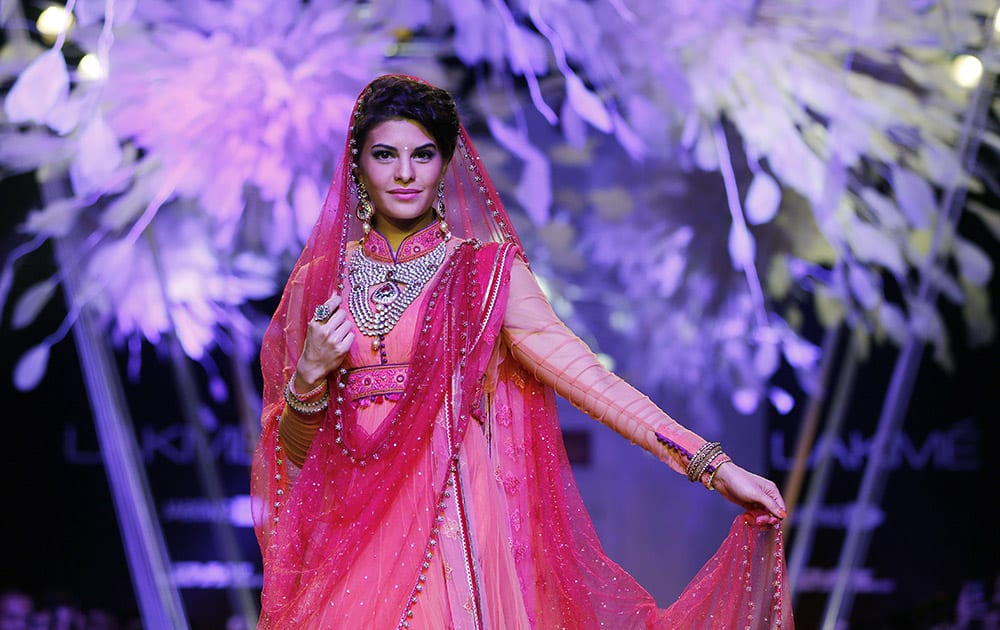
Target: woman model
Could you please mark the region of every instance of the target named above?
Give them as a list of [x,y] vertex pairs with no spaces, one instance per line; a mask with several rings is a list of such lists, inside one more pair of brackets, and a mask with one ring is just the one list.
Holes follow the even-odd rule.
[[[355,105],[344,156],[314,229],[294,269],[263,342],[264,411],[253,471],[256,529],[264,558],[261,628],[751,628],[792,626],[779,524],[786,512],[776,485],[733,464],[720,447],[683,428],[632,387],[603,368],[586,346],[555,316],[526,263],[518,238],[447,93],[410,77],[387,76],[366,86]],[[575,485],[556,420],[554,392],[657,456],[672,468],[745,508],[719,551],[669,609],[658,609],[650,595],[604,554]]]

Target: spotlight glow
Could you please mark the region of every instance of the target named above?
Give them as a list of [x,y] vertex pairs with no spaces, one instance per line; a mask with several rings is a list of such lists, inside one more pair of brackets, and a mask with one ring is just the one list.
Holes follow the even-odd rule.
[[40,14],[36,22],[36,27],[39,33],[44,37],[48,39],[55,39],[62,33],[71,29],[75,22],[73,15],[60,6],[49,6]]
[[983,74],[983,64],[978,58],[972,55],[962,54],[955,57],[952,63],[951,71],[951,75],[956,84],[964,88],[975,88],[979,83]]
[[81,80],[92,81],[96,81],[105,78],[106,74],[97,56],[92,53],[88,53],[82,57],[77,67],[77,75]]

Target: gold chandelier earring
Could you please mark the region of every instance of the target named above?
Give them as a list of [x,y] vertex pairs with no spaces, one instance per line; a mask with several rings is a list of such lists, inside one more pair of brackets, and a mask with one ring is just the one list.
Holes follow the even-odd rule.
[[362,223],[363,236],[361,240],[362,244],[371,230],[371,222],[374,212],[373,207],[367,192],[364,186],[361,182],[355,181],[355,186],[358,199],[358,204],[356,210],[356,216]]
[[437,201],[435,209],[436,216],[439,221],[439,228],[445,240],[450,239],[451,233],[446,220],[445,191],[445,184],[443,180],[439,182],[437,193]]

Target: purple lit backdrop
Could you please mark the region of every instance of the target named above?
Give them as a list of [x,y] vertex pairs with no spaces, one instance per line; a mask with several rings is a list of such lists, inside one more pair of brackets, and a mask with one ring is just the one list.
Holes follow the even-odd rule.
[[[357,89],[384,71],[408,71],[454,90],[558,312],[624,376],[704,435],[721,436],[756,470],[784,473],[771,446],[780,435],[789,456],[805,399],[816,390],[821,329],[844,325],[861,347],[874,348],[866,382],[881,385],[855,393],[852,425],[870,437],[897,346],[913,335],[930,345],[917,388],[932,382],[964,398],[923,421],[914,411],[916,461],[926,457],[924,439],[969,417],[984,445],[972,472],[924,466],[978,489],[996,473],[986,462],[997,404],[981,380],[996,372],[993,303],[1000,217],[996,210],[995,119],[975,120],[974,137],[984,143],[979,161],[967,162],[960,131],[975,100],[948,75],[953,52],[986,49],[984,82],[991,87],[997,59],[990,51],[992,2],[878,4],[863,1],[671,3],[649,2],[333,2],[71,2],[78,23],[63,40],[43,44],[30,28],[39,7],[4,3],[4,117],[0,133],[6,229],[19,229],[3,240],[0,312],[6,325],[2,357],[20,391],[9,393],[18,409],[47,408],[77,362],[61,340],[73,319],[59,303],[60,270],[50,263],[48,246],[23,256],[25,242],[65,241],[81,284],[74,298],[92,309],[114,347],[141,449],[153,454],[148,470],[172,561],[212,559],[211,508],[171,500],[199,493],[184,432],[206,427],[227,497],[239,495],[246,464],[224,447],[253,431],[251,358],[269,307],[316,211]],[[592,463],[577,470],[608,548],[666,603],[722,536],[704,524],[728,522],[717,498],[691,491],[642,455],[569,414],[565,425],[590,431]],[[165,342],[175,335],[198,375],[194,411],[161,403],[185,396]],[[35,444],[92,434],[82,392],[68,420]],[[972,191],[956,227],[944,222],[949,189]],[[107,73],[88,80],[74,64],[92,52]],[[175,565],[175,576],[211,576],[216,565]],[[69,183],[65,195],[34,191],[34,178]],[[916,286],[925,279],[943,299],[920,300]],[[253,559],[253,543],[238,529],[240,554]],[[656,565],[665,556],[687,565],[664,573]],[[55,466],[72,474],[85,464],[70,461]],[[200,596],[184,591],[189,609]],[[844,466],[845,486],[857,484]]]

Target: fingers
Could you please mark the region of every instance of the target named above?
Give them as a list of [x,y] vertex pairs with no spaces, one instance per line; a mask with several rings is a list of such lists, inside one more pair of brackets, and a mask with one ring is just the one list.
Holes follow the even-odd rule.
[[344,324],[347,320],[347,314],[344,309],[339,309],[338,307],[328,319],[322,322],[316,322],[322,329],[326,330],[328,335]]
[[342,354],[346,353],[350,348],[354,338],[352,331],[353,325],[347,314],[342,311],[339,311],[331,317],[331,320],[325,328],[324,340],[326,344],[333,348],[337,353]]
[[785,505],[782,497],[776,485],[772,482],[765,480],[762,489],[764,497],[762,504],[765,509],[776,519],[784,519],[787,515]]
[[724,467],[719,473],[719,477],[724,485],[724,496],[748,510],[753,516],[756,523],[760,525],[773,525],[778,523],[786,517],[786,508],[780,492],[775,484],[769,480],[749,472],[737,466],[733,465]]
[[759,526],[770,525],[776,525],[781,522],[781,519],[770,513],[759,513],[755,515],[755,524]]
[[[353,341],[353,334],[348,339],[353,327],[348,310],[343,307],[344,303],[342,298],[335,293],[325,302],[317,306],[317,314],[324,317],[314,317],[308,324],[307,336],[304,351],[310,361],[320,363],[339,362],[340,358],[349,351],[350,345]],[[328,309],[328,313],[320,313],[320,309]]]
[[350,349],[353,344],[355,337],[354,333],[350,331],[350,327],[348,324],[348,331],[339,345],[338,349],[342,354],[346,354]]
[[[337,307],[327,321],[317,323],[318,330],[322,333],[320,338],[324,346],[333,352],[337,361],[350,350],[355,337],[353,333],[353,324],[346,309]],[[331,298],[331,304],[340,304],[341,300],[338,295]]]
[[324,304],[325,304],[334,311],[339,308],[343,302],[343,300],[341,296],[337,294],[333,294]]

